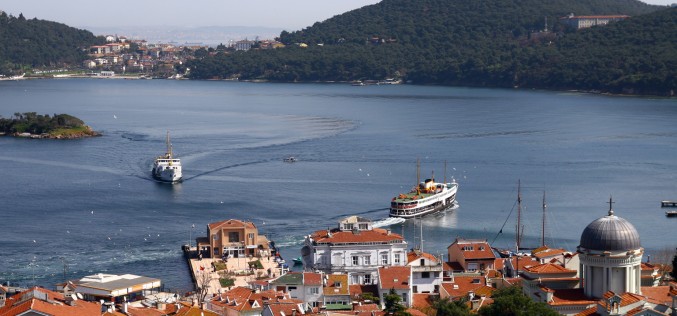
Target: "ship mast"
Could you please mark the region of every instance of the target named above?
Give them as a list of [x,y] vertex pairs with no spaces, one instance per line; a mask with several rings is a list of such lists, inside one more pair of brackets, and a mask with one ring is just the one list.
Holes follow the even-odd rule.
[[519,179],[518,181],[518,187],[517,208],[517,217],[516,238],[516,249],[518,253],[520,251],[519,250],[521,242],[521,183]]
[[545,225],[546,217],[545,219],[546,213],[546,208],[547,208],[545,196],[545,190],[543,193],[542,208],[543,212],[542,221],[542,225],[541,242],[541,246],[545,246]]
[[420,158],[417,158],[417,177],[416,186],[415,184],[417,194],[421,192],[419,192],[420,190],[419,184],[420,182]]
[[167,150],[168,158],[171,159],[172,157],[172,149],[170,141],[169,131],[167,131],[166,140]]
[[444,168],[444,182],[446,185],[447,181],[446,179],[447,169],[447,162],[445,159]]

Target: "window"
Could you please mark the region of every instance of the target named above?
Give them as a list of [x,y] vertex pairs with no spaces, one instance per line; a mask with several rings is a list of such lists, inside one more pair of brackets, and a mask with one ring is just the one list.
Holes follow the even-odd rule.
[[422,278],[430,278],[430,272],[422,272]]
[[478,268],[478,264],[476,263],[468,263],[467,266],[467,270],[470,271],[476,271]]
[[294,286],[289,286],[288,289],[289,291],[294,290],[296,290],[298,288]]
[[425,259],[420,259],[420,266],[425,266]]
[[395,265],[399,265],[401,263],[400,259],[400,255],[399,253],[395,253],[394,256],[394,261]]
[[353,224],[344,224],[344,229],[347,230],[352,230],[353,228]]
[[368,224],[364,223],[360,223],[359,225],[359,229],[362,230],[368,230]]
[[359,263],[359,257],[357,256],[352,256],[352,264],[354,265],[358,265]]
[[400,294],[402,295],[402,302],[405,303],[407,302],[407,294],[405,293]]
[[254,239],[254,233],[249,233],[248,236],[249,239],[252,240]]
[[237,232],[228,232],[229,242],[239,242],[239,233]]
[[214,248],[214,255],[218,255],[219,253],[219,249],[218,248]]
[[359,275],[355,275],[357,274],[351,276],[352,278],[352,284],[360,284],[360,282]]
[[364,260],[364,265],[368,265],[372,264],[370,262],[370,256],[365,256],[363,260]]
[[388,263],[388,254],[381,254],[381,264],[383,265],[387,265]]
[[370,274],[366,274],[365,276],[364,274],[364,284],[371,284],[371,276]]

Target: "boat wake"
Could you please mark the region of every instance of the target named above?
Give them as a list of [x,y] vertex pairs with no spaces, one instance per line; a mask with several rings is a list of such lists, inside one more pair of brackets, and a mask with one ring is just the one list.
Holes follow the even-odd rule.
[[389,217],[387,218],[381,219],[376,221],[372,223],[372,226],[378,228],[387,226],[391,226],[393,225],[402,223],[406,221],[404,218],[396,217]]

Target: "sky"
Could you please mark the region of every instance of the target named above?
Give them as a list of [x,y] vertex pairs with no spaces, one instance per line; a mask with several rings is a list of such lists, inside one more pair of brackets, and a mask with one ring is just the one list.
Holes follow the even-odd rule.
[[[211,0],[195,0],[191,1],[167,0],[127,0],[105,1],[77,0],[1,0],[0,9],[16,17],[21,13],[28,19],[35,18],[59,22],[78,28],[97,27],[146,26],[181,26],[188,27],[211,26],[244,26],[273,27],[291,31],[298,30],[342,13],[381,1],[379,0]],[[646,3],[662,5],[666,5],[677,2],[677,0],[645,0]]]
[[274,27],[291,31],[303,28],[348,11],[379,2],[379,0],[215,0],[195,0],[191,1],[167,0],[127,0],[105,1],[77,0],[1,0],[0,9],[16,17],[21,13],[28,19],[35,18],[54,21],[81,28],[92,27],[147,26],[184,26],[188,27],[209,26],[245,26]]

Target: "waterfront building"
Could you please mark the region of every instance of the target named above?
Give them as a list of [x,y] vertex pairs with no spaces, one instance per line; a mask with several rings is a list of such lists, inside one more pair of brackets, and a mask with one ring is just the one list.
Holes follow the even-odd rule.
[[496,257],[492,249],[486,240],[456,238],[454,242],[447,248],[449,261],[451,267],[461,267],[462,272],[475,272],[479,273],[488,269],[494,269],[494,265]]
[[270,282],[270,285],[274,287],[274,289],[280,292],[288,293],[292,299],[299,299],[313,307],[317,307],[321,306],[323,301],[322,280],[322,273],[304,272],[290,272]]
[[442,260],[428,253],[423,252],[418,249],[414,249],[407,254],[407,265],[411,267],[412,273],[412,293],[439,293],[439,288],[442,282],[442,277],[443,269]]
[[101,315],[102,313],[100,304],[96,302],[91,302],[80,300],[72,296],[67,297],[59,293],[47,290],[43,288],[34,287],[6,299],[4,306],[0,308],[0,315],[4,316],[33,315],[68,316],[82,316]]
[[112,305],[126,301],[134,301],[138,298],[142,298],[151,294],[158,293],[161,287],[161,281],[158,279],[128,274],[122,275],[104,274],[101,273],[93,275],[87,276],[72,283],[75,285],[74,294],[82,297],[88,301],[97,301],[102,300],[106,301],[108,305]]
[[385,303],[385,296],[389,294],[391,290],[401,297],[401,304],[407,307],[411,307],[413,303],[412,282],[412,266],[386,266],[378,269],[378,278],[379,298],[382,305]]
[[320,271],[328,274],[337,273],[347,273],[350,277],[351,284],[377,284],[377,268],[384,266],[406,266],[407,243],[402,236],[385,229],[373,228],[371,220],[356,216],[351,216],[340,221],[337,228],[317,231],[306,237],[301,252],[305,271]]
[[269,241],[265,235],[259,235],[258,230],[254,223],[232,219],[211,223],[207,225],[208,233],[208,244],[206,244],[207,240],[198,238],[198,247],[205,256],[217,258],[221,257],[228,258],[236,258],[262,256],[267,256],[271,255]]

